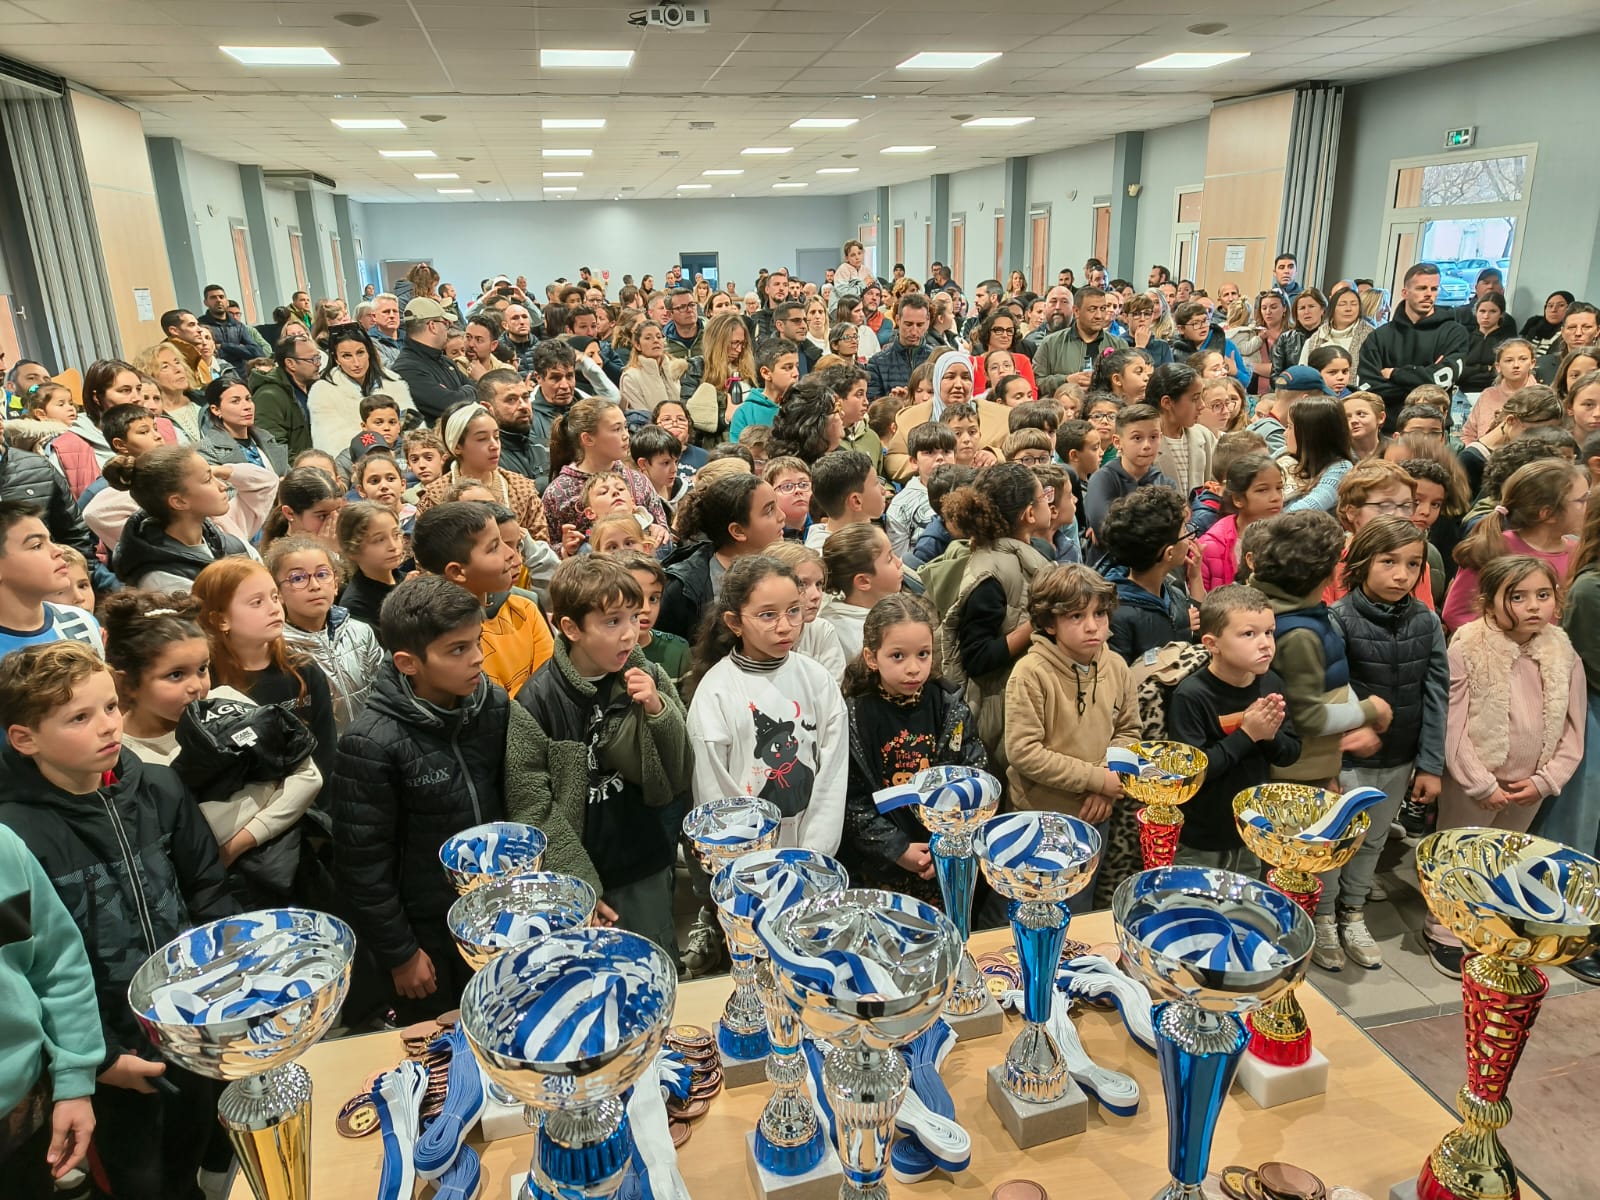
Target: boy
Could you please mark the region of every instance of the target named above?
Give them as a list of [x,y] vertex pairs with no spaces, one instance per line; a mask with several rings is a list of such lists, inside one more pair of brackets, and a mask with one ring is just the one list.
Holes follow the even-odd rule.
[[1001,445],[1001,458],[1007,462],[1015,462],[1030,468],[1045,465],[1054,459],[1054,441],[1048,433],[1038,428],[1022,428],[1007,434]]
[[362,399],[359,406],[361,429],[351,440],[346,449],[340,452],[335,461],[335,478],[351,479],[354,466],[372,449],[395,450],[400,446],[402,422],[398,403],[383,393],[375,393]]
[[683,447],[676,436],[656,425],[647,425],[630,433],[629,452],[637,469],[647,478],[661,501],[670,522],[674,519],[677,503],[689,489],[689,479],[680,478],[678,471]]
[[[1205,595],[1192,535],[1186,532],[1188,505],[1171,487],[1144,487],[1114,502],[1105,520],[1103,535],[1107,566],[1103,573],[1116,589],[1119,604],[1111,620],[1110,647],[1132,666],[1147,653],[1174,641],[1190,642],[1199,618],[1192,605]],[[1189,593],[1170,576],[1179,569],[1186,573]]]
[[1253,588],[1232,583],[1212,590],[1200,604],[1199,628],[1201,643],[1211,656],[1205,668],[1189,675],[1174,688],[1167,710],[1167,735],[1203,751],[1209,760],[1205,781],[1185,811],[1176,863],[1219,868],[1254,875],[1260,863],[1242,844],[1231,803],[1239,792],[1269,782],[1272,768],[1293,765],[1300,753],[1300,742],[1287,713],[1284,683],[1271,669],[1275,646],[1275,618],[1265,595]]
[[889,503],[885,523],[892,549],[904,561],[910,556],[912,547],[935,516],[928,497],[928,483],[935,470],[950,461],[956,450],[956,436],[947,424],[930,421],[913,428],[907,435],[907,452],[914,462],[917,473]]
[[512,586],[516,573],[490,506],[477,502],[444,502],[418,517],[412,544],[415,560],[423,570],[442,577],[474,594],[484,608],[481,635],[483,674],[515,696],[535,670],[552,656],[552,634],[534,595]]
[[487,503],[501,536],[502,544],[514,589],[532,593],[543,605],[551,575],[559,560],[555,550],[546,542],[536,540],[522,528],[512,510],[489,498],[488,489],[480,489],[482,495],[473,498]]
[[[134,1200],[199,1196],[195,1178],[216,1119],[218,1084],[162,1062],[135,1020],[128,1001],[128,985],[147,955],[194,926],[238,912],[225,879],[215,840],[192,795],[171,768],[145,764],[122,745],[123,729],[113,674],[92,649],[73,640],[28,647],[0,661],[0,723],[11,746],[0,775],[0,822],[15,832],[38,861],[81,935],[92,971],[104,1054],[94,1063],[77,1062],[77,1069],[96,1072],[94,1141],[113,1196]],[[80,1036],[77,1050],[90,1048]]]
[[642,541],[648,541],[644,536],[654,527],[653,517],[649,510],[636,506],[635,499],[626,479],[615,472],[606,471],[593,473],[585,482],[581,493],[583,528],[568,526],[563,529],[563,555],[567,556],[574,552],[599,518],[615,515],[627,515],[636,522]]
[[564,561],[551,580],[551,606],[559,632],[552,659],[538,672],[517,702],[532,718],[529,737],[507,745],[508,809],[512,819],[533,823],[548,835],[547,869],[584,878],[601,898],[600,918],[650,938],[677,956],[672,909],[672,872],[676,857],[673,816],[680,820],[693,769],[685,709],[666,673],[638,648],[636,619],[644,601],[640,585],[620,562],[598,555]]
[[647,659],[661,667],[676,686],[687,676],[690,666],[690,645],[685,639],[668,632],[655,630],[666,581],[666,575],[661,563],[652,555],[636,551],[624,551],[610,555],[630,573],[641,588],[643,599],[638,621],[639,637],[638,644]]
[[827,368],[820,373],[821,381],[837,396],[844,433],[839,448],[856,450],[868,455],[882,474],[885,458],[884,445],[866,417],[868,409],[867,396],[868,374],[853,362]]
[[952,460],[960,465],[976,467],[980,465],[977,460],[981,445],[981,429],[977,408],[969,403],[946,406],[940,419],[955,434],[956,446]]
[[[1430,458],[1408,458],[1400,464],[1400,469],[1410,476],[1416,491],[1415,507],[1411,511],[1411,522],[1426,535],[1431,535],[1456,484],[1447,466]],[[1444,605],[1444,590],[1449,581],[1445,576],[1444,557],[1429,536],[1428,547],[1428,578],[1432,587],[1433,603],[1430,607],[1437,613]]]
[[[424,488],[444,473],[447,456],[446,447],[437,433],[427,429],[415,429],[406,433],[403,438],[403,444],[406,467],[415,479],[418,489]],[[414,502],[415,496],[408,494],[407,499]]]
[[1201,380],[1193,376],[1188,386],[1178,396],[1160,396],[1157,400],[1161,438],[1156,463],[1158,469],[1175,483],[1180,495],[1186,499],[1212,477],[1212,457],[1217,438],[1211,429],[1199,423]]
[[811,525],[810,507],[812,484],[809,469],[802,459],[791,456],[781,456],[768,461],[763,477],[774,489],[778,496],[778,505],[784,519],[783,537],[787,540],[804,541]]
[[1053,400],[1030,400],[1011,408],[1008,418],[1008,431],[1013,433],[1025,428],[1041,429],[1051,437],[1053,441],[1064,419],[1060,405]]
[[770,425],[789,390],[799,379],[798,348],[793,341],[777,337],[767,337],[757,342],[753,354],[760,386],[749,389],[730,422],[727,436],[730,441],[738,442],[744,429],[752,425]]
[[1378,696],[1360,700],[1350,687],[1344,641],[1321,599],[1345,548],[1343,531],[1331,515],[1315,511],[1297,511],[1252,524],[1249,533],[1261,527],[1259,546],[1252,546],[1253,570],[1248,582],[1266,596],[1276,617],[1274,671],[1283,679],[1289,716],[1302,741],[1302,753],[1294,764],[1274,767],[1273,778],[1337,790],[1343,752],[1361,756],[1376,753],[1392,711]]
[[[1378,516],[1395,514],[1410,520],[1415,510],[1416,482],[1401,466],[1379,459],[1370,459],[1357,464],[1341,479],[1337,493],[1336,514],[1344,529],[1353,535]],[[1330,605],[1349,590],[1342,559],[1333,580],[1324,595],[1324,601]],[[1418,601],[1430,609],[1434,607],[1431,573],[1426,563],[1414,593]]]
[[1430,404],[1409,404],[1400,410],[1396,420],[1396,434],[1414,433],[1427,434],[1441,437],[1445,436],[1445,420],[1443,414]]
[[0,657],[25,646],[65,640],[79,641],[100,655],[102,643],[100,626],[90,612],[53,598],[72,585],[71,572],[62,548],[53,543],[38,508],[22,501],[4,500],[0,502]]
[[947,463],[935,469],[927,485],[930,508],[935,515],[916,542],[905,562],[907,566],[918,570],[944,555],[955,540],[955,535],[945,524],[941,514],[944,497],[957,488],[971,484],[976,476],[976,470],[953,463]]
[[1033,474],[1045,490],[1051,513],[1051,526],[1032,538],[1032,543],[1047,560],[1060,564],[1079,563],[1081,558],[1076,519],[1076,500],[1067,482],[1066,468],[1053,463],[1032,466]]
[[770,457],[771,424],[748,425],[739,436],[737,445],[750,454],[752,472],[758,476],[763,474]]
[[831,533],[849,524],[878,520],[885,513],[886,495],[882,481],[868,456],[856,451],[836,450],[823,455],[813,465],[811,474],[813,503],[824,513],[824,520],[815,522],[808,531],[804,545],[820,551]]
[[1154,407],[1141,403],[1122,407],[1117,411],[1115,424],[1118,443],[1118,457],[1103,465],[1088,481],[1085,491],[1085,516],[1087,524],[1098,544],[1108,512],[1114,501],[1143,487],[1162,486],[1175,489],[1177,485],[1154,465],[1160,446],[1160,415]]
[[68,581],[48,598],[56,603],[74,606],[92,615],[97,605],[88,564],[81,553],[70,547],[59,547],[68,567]]
[[1272,380],[1274,391],[1270,398],[1263,398],[1258,404],[1255,418],[1248,426],[1249,430],[1263,437],[1267,444],[1269,454],[1275,459],[1286,453],[1285,428],[1294,404],[1307,397],[1327,395],[1319,371],[1305,365],[1294,365],[1280,372]]
[[[471,973],[452,943],[444,919],[456,895],[437,863],[440,844],[467,827],[505,818],[503,755],[509,747],[510,705],[507,694],[483,674],[482,606],[473,594],[437,575],[405,580],[386,598],[380,613],[381,641],[388,653],[372,686],[368,706],[341,737],[331,779],[325,788],[333,823],[334,870],[340,893],[347,901],[362,945],[391,977],[396,1011],[405,1022],[427,1019],[455,1006]],[[424,515],[454,507],[485,508],[457,502]]]
[[1066,466],[1070,485],[1073,490],[1079,513],[1083,512],[1086,487],[1089,480],[1101,464],[1103,444],[1100,431],[1087,420],[1067,420],[1059,426],[1055,435],[1055,443],[1058,456]]

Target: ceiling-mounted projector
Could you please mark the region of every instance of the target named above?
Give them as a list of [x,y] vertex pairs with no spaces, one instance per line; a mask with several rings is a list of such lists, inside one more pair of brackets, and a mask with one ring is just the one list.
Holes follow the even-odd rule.
[[708,28],[710,23],[710,8],[702,6],[694,6],[674,3],[650,6],[646,11],[646,23],[648,27],[690,31],[696,31]]

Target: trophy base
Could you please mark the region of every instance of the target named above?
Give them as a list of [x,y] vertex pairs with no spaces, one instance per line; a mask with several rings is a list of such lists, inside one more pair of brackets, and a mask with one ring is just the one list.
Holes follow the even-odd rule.
[[953,1015],[947,1012],[941,1014],[942,1018],[956,1034],[960,1043],[1000,1035],[1005,1029],[1005,1014],[992,994],[986,995],[984,1005],[975,1013],[964,1015]]
[[1306,1063],[1288,1067],[1271,1064],[1247,1052],[1242,1056],[1237,1070],[1236,1081],[1261,1109],[1267,1109],[1325,1093],[1327,1089],[1330,1061],[1314,1047]]
[[723,1076],[723,1088],[730,1090],[766,1082],[766,1057],[747,1059],[733,1058],[719,1051],[720,1066]]
[[987,1071],[987,1091],[989,1104],[1018,1148],[1024,1149],[1086,1132],[1092,1102],[1075,1082],[1069,1079],[1067,1090],[1061,1099],[1048,1104],[1036,1104],[1020,1100],[1010,1094],[1003,1086],[1004,1066],[1000,1063]]
[[807,1173],[797,1176],[783,1176],[768,1171],[757,1162],[755,1148],[756,1133],[752,1130],[745,1135],[746,1150],[745,1161],[752,1190],[757,1200],[835,1200],[840,1194],[844,1178],[842,1165],[833,1147],[824,1138],[824,1154],[817,1166]]
[[1389,1193],[1389,1200],[1419,1200],[1419,1193],[1417,1180],[1412,1178],[1393,1185]]
[[523,1136],[532,1132],[525,1115],[525,1107],[517,1104],[504,1104],[486,1093],[483,1110],[479,1119],[479,1132],[483,1141],[488,1142]]

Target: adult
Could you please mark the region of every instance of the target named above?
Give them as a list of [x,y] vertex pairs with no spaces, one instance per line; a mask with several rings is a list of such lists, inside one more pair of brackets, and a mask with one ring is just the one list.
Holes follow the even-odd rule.
[[1403,275],[1402,302],[1390,321],[1367,337],[1360,352],[1358,376],[1364,386],[1386,402],[1385,433],[1393,433],[1395,420],[1408,392],[1427,382],[1452,390],[1460,374],[1468,347],[1467,331],[1436,305],[1441,275],[1435,263],[1412,264]]
[[418,515],[443,502],[450,489],[469,481],[482,484],[501,504],[515,513],[518,524],[537,541],[549,541],[545,512],[539,493],[532,479],[501,467],[501,446],[497,420],[474,398],[451,407],[439,424],[439,432],[452,459],[447,471],[424,488],[417,502]]
[[931,278],[924,282],[923,292],[930,294],[936,291],[953,289],[959,294],[961,289],[958,284],[954,283],[950,269],[945,263],[935,261],[931,267]]
[[395,359],[399,357],[401,348],[405,343],[405,336],[400,330],[400,299],[392,292],[379,292],[372,300],[372,328],[367,331],[385,367],[393,368]]
[[1291,319],[1282,336],[1274,342],[1272,353],[1272,369],[1275,374],[1301,362],[1301,352],[1306,342],[1321,328],[1326,315],[1327,305],[1322,293],[1315,288],[1302,289],[1291,301]]
[[1332,345],[1342,348],[1349,354],[1353,364],[1359,361],[1360,349],[1373,327],[1361,319],[1360,295],[1352,286],[1340,286],[1330,296],[1324,322],[1302,345],[1299,361],[1305,363],[1313,351],[1323,346]]
[[1496,359],[1500,345],[1514,334],[1514,324],[1508,320],[1505,296],[1495,290],[1475,296],[1471,306],[1476,314],[1474,324],[1468,330],[1469,348],[1463,359],[1463,371],[1458,383],[1464,392],[1480,392],[1494,385],[1496,378]]
[[880,348],[888,348],[895,336],[895,323],[882,308],[883,294],[882,288],[875,284],[869,284],[864,289],[861,296],[861,316],[856,323],[869,329],[877,340]]
[[271,348],[255,329],[229,314],[229,304],[224,287],[217,284],[208,284],[203,290],[204,311],[198,317],[198,323],[210,329],[218,353],[235,368],[242,371],[251,359],[270,357]]
[[[93,362],[84,373],[82,405],[71,427],[51,440],[46,457],[53,459],[64,475],[76,501],[100,478],[103,466],[115,453],[100,430],[101,419],[106,409],[120,405],[141,403],[141,380],[138,372],[130,363],[111,359]],[[178,436],[172,423],[165,417],[157,417],[157,430],[167,444],[177,443]]]
[[532,478],[541,491],[547,486],[549,477],[549,441],[554,424],[571,406],[576,398],[577,354],[567,343],[557,338],[539,342],[532,359],[531,370],[536,385],[530,398],[529,455],[529,470],[522,472]]
[[1034,359],[1034,368],[1041,395],[1051,395],[1069,379],[1087,390],[1094,362],[1107,350],[1126,348],[1127,342],[1108,333],[1109,309],[1105,290],[1096,286],[1085,286],[1075,297],[1075,316],[1070,326],[1044,338]]
[[434,298],[422,297],[408,302],[404,313],[405,344],[393,365],[393,372],[408,383],[416,407],[430,422],[437,421],[455,402],[476,398],[475,383],[443,353],[450,336],[451,324],[443,308]]
[[1566,356],[1583,347],[1593,346],[1600,341],[1600,310],[1590,303],[1578,301],[1568,307],[1562,319],[1559,337],[1536,362],[1535,376],[1541,383],[1552,384],[1555,380],[1561,363]]
[[1534,345],[1537,354],[1541,354],[1548,350],[1559,335],[1562,323],[1568,308],[1575,300],[1573,293],[1559,289],[1548,296],[1541,313],[1528,319],[1522,327],[1519,335]]
[[776,305],[772,311],[772,323],[775,335],[793,342],[797,348],[799,372],[803,376],[810,373],[826,351],[810,342],[806,314],[806,304],[797,300],[789,300]]
[[289,470],[287,449],[255,421],[256,407],[248,387],[236,379],[214,380],[206,389],[205,415],[202,419],[202,438],[197,448],[206,461],[214,465],[222,465],[247,463],[270,470],[280,478]]
[[[1250,356],[1249,365],[1254,376],[1250,391],[1265,393],[1271,389],[1273,354],[1276,343],[1284,334],[1288,321],[1288,305],[1282,293],[1274,289],[1268,289],[1258,294],[1255,305],[1254,320],[1249,328],[1252,336],[1247,342],[1236,335],[1235,339],[1242,352]],[[1244,347],[1251,343],[1255,346],[1253,355]]]
[[916,462],[908,454],[907,438],[911,429],[930,421],[943,421],[946,410],[957,405],[971,405],[977,412],[979,424],[979,446],[973,465],[981,468],[1000,460],[1002,444],[1009,433],[1010,408],[996,402],[975,399],[971,361],[965,353],[947,350],[935,361],[932,374],[933,397],[928,401],[907,406],[896,417],[896,432],[886,448],[885,469],[891,479],[901,483],[916,474]]
[[[1031,358],[1035,358],[1044,339],[1050,335],[1065,330],[1071,323],[1074,316],[1074,296],[1069,285],[1059,284],[1050,289],[1044,298],[1041,321],[1023,340],[1021,350]],[[1061,274],[1071,274],[1068,270]]]
[[503,332],[501,340],[502,357],[508,357],[516,366],[518,371],[526,376],[532,369],[532,357],[534,348],[540,343],[535,332],[532,312],[528,306],[518,303],[507,305],[503,318]]
[[291,460],[313,446],[309,414],[309,392],[319,375],[322,359],[309,337],[286,336],[280,340],[274,350],[272,369],[253,373],[248,384],[255,404],[255,421],[270,433],[275,440],[288,447]]
[[625,411],[650,414],[660,402],[678,397],[678,383],[688,367],[687,359],[671,357],[667,352],[664,330],[653,321],[647,320],[634,327],[632,352],[621,378],[620,391],[621,403]]
[[1516,334],[1516,323],[1506,308],[1503,274],[1497,267],[1488,267],[1479,271],[1475,281],[1473,291],[1466,302],[1452,309],[1452,316],[1469,331],[1479,331],[1478,302],[1490,295],[1500,295],[1501,323],[1505,329],[1500,340]]
[[785,268],[780,267],[767,275],[760,285],[759,290],[762,301],[760,309],[754,314],[755,330],[757,338],[774,336],[774,308],[788,299],[789,274]]
[[751,339],[747,323],[737,313],[723,313],[708,321],[702,343],[704,348],[700,381],[688,395],[686,411],[697,435],[710,444],[718,443],[729,426],[734,411],[743,400],[747,389],[756,385],[757,377],[751,352]]
[[317,449],[335,456],[350,449],[351,442],[362,432],[361,401],[370,395],[381,393],[393,400],[401,413],[413,407],[410,389],[403,379],[383,367],[379,352],[370,338],[358,328],[343,327],[333,333],[328,364],[308,390],[307,408],[312,444]]
[[139,353],[133,360],[134,368],[154,382],[158,391],[159,415],[168,418],[186,442],[196,443],[200,440],[199,413],[189,394],[190,377],[179,351],[169,342],[163,341]]
[[503,327],[497,315],[490,311],[485,310],[473,314],[465,324],[466,373],[470,379],[477,381],[490,371],[501,368],[516,360],[500,358]]
[[1280,252],[1274,261],[1273,270],[1274,288],[1282,294],[1286,301],[1292,301],[1302,291],[1302,286],[1297,279],[1297,261],[1295,255],[1289,252]]
[[487,373],[477,381],[477,395],[480,403],[495,419],[500,431],[501,467],[533,480],[541,465],[548,465],[548,450],[546,446],[542,462],[537,452],[539,448],[531,436],[532,423],[531,386],[517,371],[509,368],[498,368]]
[[932,349],[925,340],[931,323],[931,306],[926,296],[916,293],[907,293],[901,300],[899,325],[895,327],[895,341],[868,359],[868,397],[873,400],[886,395],[906,395],[911,372],[930,357]]
[[315,310],[310,331],[314,342],[322,349],[327,347],[330,328],[348,322],[348,316],[343,299],[333,298],[318,301]]
[[302,290],[292,293],[289,306],[289,318],[302,324],[310,332],[313,322],[313,316],[310,296],[308,292]]
[[1171,276],[1169,268],[1163,265],[1153,265],[1147,279],[1147,286],[1153,288],[1159,287],[1160,285],[1171,281]]
[[164,312],[159,319],[166,341],[176,349],[184,364],[189,380],[190,399],[197,402],[205,387],[211,380],[211,376],[202,366],[198,346],[202,329],[191,310],[175,309]]
[[980,282],[975,289],[973,296],[973,308],[961,328],[961,337],[970,343],[975,330],[996,311],[1005,295],[1004,290],[998,279],[987,279]]
[[679,360],[687,360],[692,354],[692,349],[703,333],[704,324],[699,315],[699,305],[693,293],[680,288],[669,294],[667,303],[669,320],[663,330],[666,353]]
[[1238,284],[1232,281],[1224,281],[1218,288],[1217,298],[1218,311],[1221,312],[1230,307],[1241,299],[1241,294]]

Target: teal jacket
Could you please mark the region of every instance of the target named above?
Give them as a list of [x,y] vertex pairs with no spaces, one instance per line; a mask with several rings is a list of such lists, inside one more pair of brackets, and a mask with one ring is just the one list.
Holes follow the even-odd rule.
[[11,828],[0,824],[0,1114],[11,1111],[35,1085],[48,1055],[55,1101],[91,1096],[95,1089],[95,1074],[105,1054],[94,980],[81,937],[42,867]]
[[771,425],[778,411],[778,405],[769,400],[761,388],[751,388],[747,393],[742,403],[736,409],[728,430],[727,439],[732,442],[737,442],[739,435],[745,427],[756,425]]

